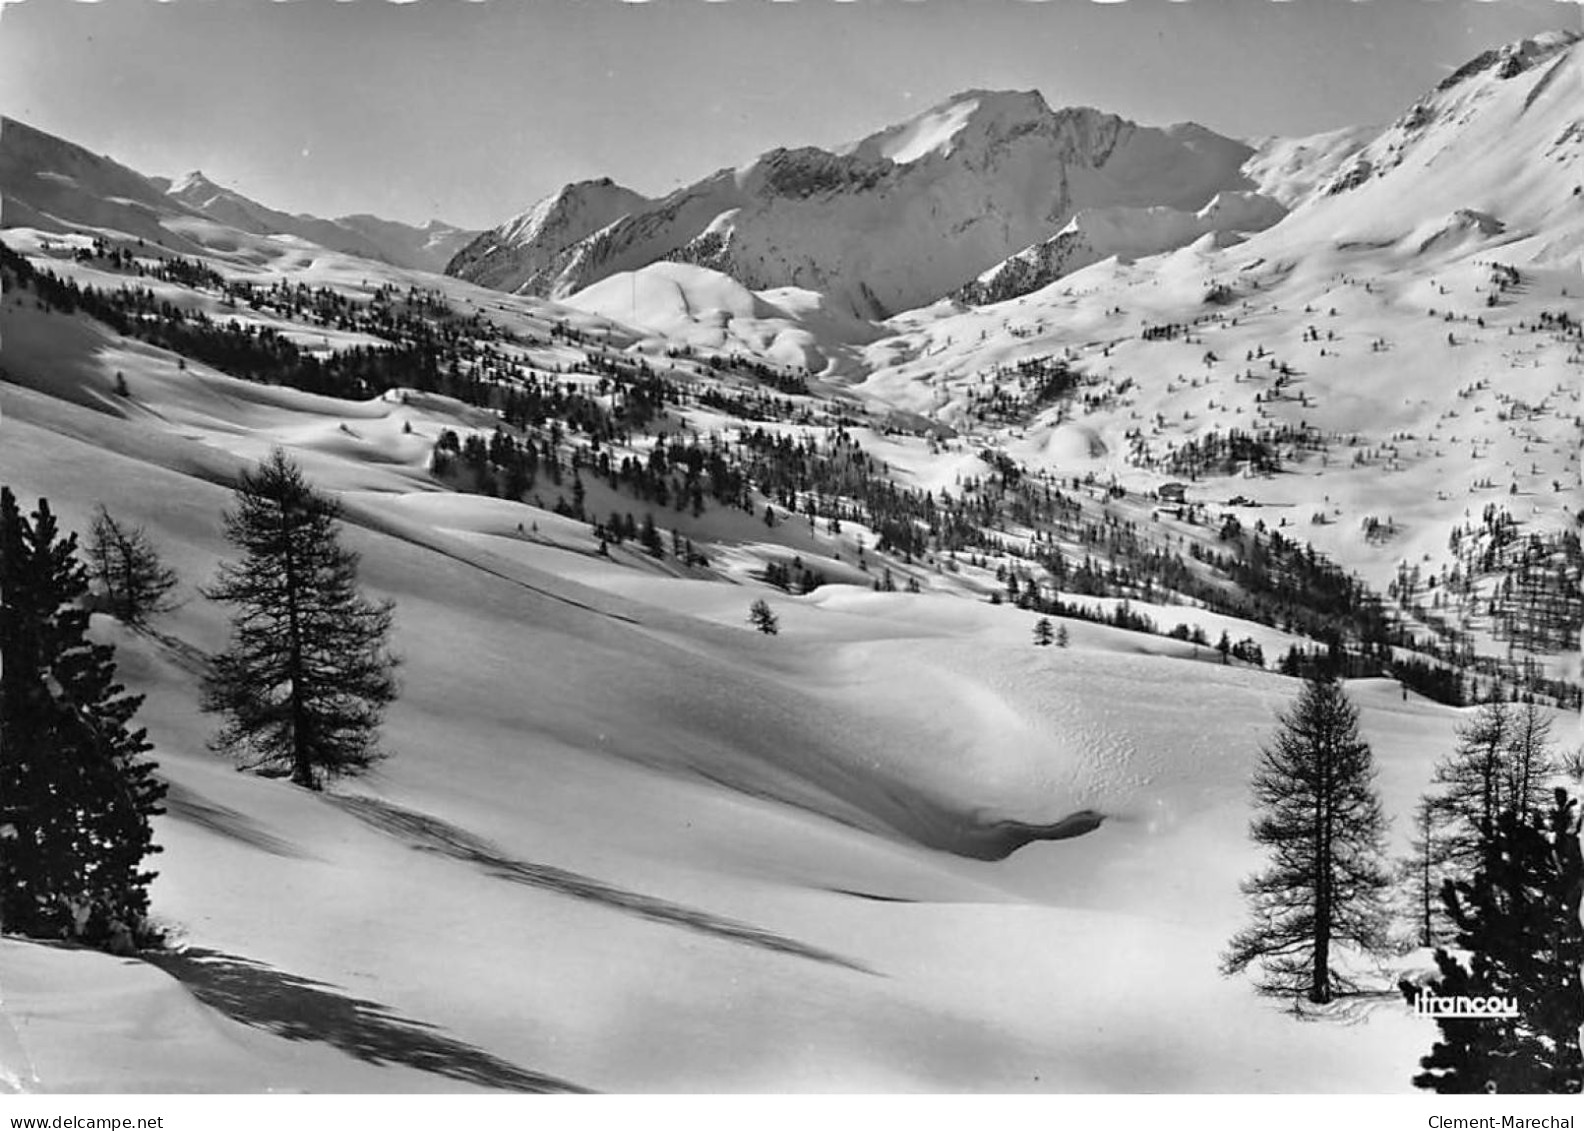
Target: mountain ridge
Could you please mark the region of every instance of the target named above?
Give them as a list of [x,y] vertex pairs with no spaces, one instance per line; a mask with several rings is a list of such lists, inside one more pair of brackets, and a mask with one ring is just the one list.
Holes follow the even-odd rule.
[[967,283],[978,273],[1057,231],[1081,208],[1108,205],[1202,208],[1217,192],[1252,189],[1238,168],[1253,150],[1198,126],[1149,127],[1088,107],[1052,110],[1037,92],[969,91],[937,104],[917,116],[835,149],[774,147],[740,167],[716,171],[654,202],[628,190],[590,224],[549,247],[535,218],[558,210],[557,203],[597,182],[568,186],[486,234],[448,266],[448,273],[499,289],[562,298],[612,274],[669,259],[719,269],[753,290],[789,286],[825,292],[852,313],[879,318],[932,301]]

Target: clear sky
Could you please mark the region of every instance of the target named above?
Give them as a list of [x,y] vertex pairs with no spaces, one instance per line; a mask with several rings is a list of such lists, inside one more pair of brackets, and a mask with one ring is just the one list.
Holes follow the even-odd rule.
[[417,223],[434,216],[470,226],[493,226],[569,180],[605,176],[654,195],[778,145],[837,145],[909,116],[965,88],[1039,89],[1053,106],[1090,104],[1151,125],[1192,119],[1228,135],[1297,134],[1392,119],[1448,72],[1482,50],[1547,28],[1580,26],[1582,7],[1570,0],[1043,0],[648,0],[423,0],[401,4],[377,0],[102,0],[23,0],[0,7],[0,110],[150,174],[175,176],[194,168],[271,206],[329,216],[362,210]]

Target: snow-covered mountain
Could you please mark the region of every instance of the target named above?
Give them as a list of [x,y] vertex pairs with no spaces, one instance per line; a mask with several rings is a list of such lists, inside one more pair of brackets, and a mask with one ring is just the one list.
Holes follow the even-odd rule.
[[495,289],[546,295],[556,289],[556,275],[563,271],[585,241],[615,221],[650,206],[650,200],[605,178],[569,184],[505,224],[480,234],[454,256],[445,271]]
[[119,163],[7,116],[0,119],[0,223],[7,227],[26,226],[53,233],[82,228],[113,230],[184,251],[195,250],[196,244],[164,227],[163,220],[196,217],[195,211],[167,192],[168,187]]
[[263,236],[288,235],[334,251],[412,269],[439,272],[458,249],[476,234],[436,220],[421,228],[364,214],[329,220],[306,214],[290,215],[262,204],[195,171],[173,181],[143,174],[13,118],[0,118],[0,223],[7,227],[30,226],[44,231],[103,230],[138,237],[184,254],[235,244],[231,236],[195,221],[212,220],[230,231]]
[[741,168],[722,170],[654,202],[605,181],[570,186],[481,238],[452,261],[450,273],[503,290],[561,297],[614,274],[668,258],[714,268],[754,290],[791,286],[823,293],[844,308],[866,317],[881,317],[928,303],[972,281],[979,273],[1061,230],[1076,213],[1087,208],[1169,208],[1196,212],[1219,193],[1253,188],[1239,168],[1253,150],[1190,123],[1157,130],[1090,108],[1052,110],[1037,92],[970,91],[835,152],[811,147],[772,150]]
[[436,220],[421,228],[364,214],[330,220],[307,214],[288,214],[261,204],[235,190],[217,184],[199,171],[192,171],[172,185],[169,195],[194,210],[234,228],[260,235],[286,234],[296,236],[332,250],[415,269],[441,271],[458,249],[470,241],[476,234]]
[[[1382,243],[1408,239],[1423,243],[1445,229],[1447,238],[1462,239],[1458,231],[1502,249],[1504,260],[1571,262],[1584,250],[1584,53],[1579,32],[1557,30],[1486,52],[1457,70],[1339,166],[1322,191],[1294,213],[1289,239],[1339,242]],[[1464,219],[1475,212],[1488,219],[1470,228]]]
[[1141,258],[1181,248],[1209,235],[1221,247],[1237,242],[1244,233],[1262,230],[1283,219],[1287,210],[1271,197],[1251,192],[1222,192],[1197,212],[1158,206],[1147,208],[1109,207],[1080,210],[1059,233],[1003,261],[960,290],[956,297],[965,302],[980,304],[1000,302],[1030,293],[1088,265],[1109,257]]
[[475,230],[463,229],[437,219],[430,220],[426,225],[419,227],[363,213],[337,217],[334,223],[342,229],[359,235],[375,247],[382,258],[393,264],[441,273],[458,251],[479,235]]

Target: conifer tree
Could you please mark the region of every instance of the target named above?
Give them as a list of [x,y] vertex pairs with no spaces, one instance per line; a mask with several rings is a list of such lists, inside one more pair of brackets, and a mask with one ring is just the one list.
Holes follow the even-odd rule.
[[[1441,1038],[1421,1061],[1423,1072],[1413,1078],[1416,1086],[1439,1093],[1578,1093],[1584,1089],[1584,1057],[1580,1048],[1580,1028],[1584,1023],[1584,927],[1579,918],[1584,885],[1577,805],[1559,788],[1548,811],[1523,815],[1513,806],[1498,814],[1484,859],[1471,880],[1448,881],[1443,890],[1444,905],[1459,928],[1457,945],[1469,961],[1440,948],[1435,955],[1440,974],[1428,987],[1435,995],[1514,999],[1517,1017],[1437,1017]],[[1405,979],[1399,987],[1411,1003],[1424,991]]]
[[1036,621],[1033,632],[1033,641],[1036,646],[1048,646],[1054,642],[1055,636],[1052,623],[1048,617],[1042,616]]
[[171,610],[175,606],[168,595],[178,582],[175,572],[163,564],[155,547],[141,527],[129,527],[115,518],[101,504],[91,527],[88,548],[89,569],[92,580],[101,588],[108,610],[127,625],[144,625],[151,617]]
[[1521,819],[1545,806],[1548,781],[1557,771],[1557,761],[1551,746],[1552,719],[1531,697],[1519,706],[1512,708],[1505,764],[1505,796]]
[[1356,987],[1337,967],[1337,949],[1346,944],[1371,953],[1384,947],[1386,917],[1379,897],[1389,881],[1381,863],[1386,820],[1373,785],[1374,771],[1370,749],[1358,733],[1358,712],[1334,678],[1320,677],[1306,681],[1294,708],[1279,717],[1280,729],[1270,744],[1261,750],[1252,785],[1257,814],[1250,828],[1252,839],[1271,850],[1271,866],[1242,884],[1252,910],[1253,924],[1234,936],[1222,961],[1222,973],[1232,975],[1254,964],[1260,972],[1255,987],[1264,995],[1302,997],[1321,1005]]
[[115,682],[114,648],[87,640],[90,615],[80,604],[88,590],[86,570],[76,557],[76,535],[61,538],[47,501],[41,500],[30,521],[21,514],[10,488],[0,488],[0,930],[38,937],[64,938],[124,951],[149,940],[147,885],[154,874],[141,869],[144,858],[160,850],[152,842],[151,818],[159,814],[165,786],[152,777],[156,764],[140,757],[151,748],[144,731],[128,729],[141,701]]
[[1449,859],[1468,876],[1480,863],[1491,836],[1498,816],[1511,801],[1507,791],[1511,776],[1508,765],[1512,731],[1512,714],[1509,706],[1496,697],[1480,705],[1473,719],[1459,727],[1457,750],[1435,767],[1434,782],[1442,788],[1437,808],[1445,817],[1445,842]]
[[767,635],[777,634],[779,630],[779,623],[778,618],[767,601],[762,598],[757,598],[750,607],[749,621],[760,632]]
[[243,473],[236,489],[236,508],[225,515],[225,535],[244,554],[240,563],[225,563],[205,597],[234,605],[232,645],[217,658],[205,686],[204,708],[225,718],[215,744],[240,756],[250,768],[289,776],[296,785],[319,789],[325,776],[356,772],[380,757],[376,736],[384,708],[396,697],[395,658],[386,647],[394,604],[368,601],[357,588],[357,555],[339,544],[338,504],[311,488],[297,465],[278,449],[255,471]]

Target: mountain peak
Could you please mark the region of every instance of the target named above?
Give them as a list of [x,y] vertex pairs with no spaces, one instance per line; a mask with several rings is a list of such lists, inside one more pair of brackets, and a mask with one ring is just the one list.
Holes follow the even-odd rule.
[[197,189],[210,189],[219,188],[200,170],[194,169],[175,179],[170,190],[174,193],[183,193]]
[[884,158],[899,164],[910,164],[933,155],[949,156],[957,147],[961,137],[970,133],[985,134],[1005,133],[1047,121],[1052,117],[1052,110],[1037,90],[1022,91],[969,89],[952,96],[907,120],[882,130],[842,149],[841,154],[864,159]]

